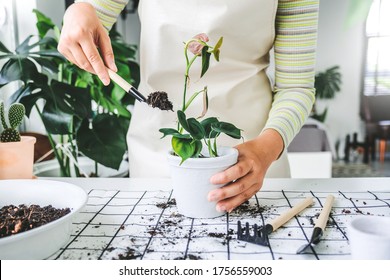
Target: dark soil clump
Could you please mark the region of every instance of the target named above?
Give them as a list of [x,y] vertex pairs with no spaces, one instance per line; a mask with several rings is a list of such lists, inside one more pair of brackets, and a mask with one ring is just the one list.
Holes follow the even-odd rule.
[[172,206],[176,205],[176,200],[174,199],[169,200],[168,202],[164,203],[159,203],[156,205],[158,208],[165,209]]
[[[118,260],[130,260],[137,259],[137,258],[142,256],[141,254],[132,248],[128,247],[127,247],[125,252],[123,254],[119,254],[118,256]],[[114,258],[113,260],[115,260]]]
[[0,238],[12,235],[33,229],[58,219],[71,212],[69,208],[59,209],[55,208],[50,205],[48,206],[42,207],[38,205],[33,205],[27,206],[22,204],[18,206],[12,205],[3,206],[0,210]]
[[192,260],[201,260],[203,259],[199,256],[191,254],[187,255],[187,258],[183,257],[178,257],[173,260],[183,260],[187,259]]
[[264,207],[259,206],[250,204],[249,201],[246,201],[243,203],[234,210],[233,213],[237,215],[248,215],[254,217],[255,217],[266,210],[266,208]]
[[173,111],[173,105],[171,101],[169,101],[167,93],[162,91],[158,91],[152,93],[148,96],[146,101],[148,105],[152,106],[153,108],[157,108],[156,107],[162,110],[168,110]]

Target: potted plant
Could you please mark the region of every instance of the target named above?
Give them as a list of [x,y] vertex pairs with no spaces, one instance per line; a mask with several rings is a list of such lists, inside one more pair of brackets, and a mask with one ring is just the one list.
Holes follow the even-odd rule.
[[[339,71],[339,66],[334,66],[329,68],[322,72],[317,73],[315,77],[315,84],[314,86],[316,90],[316,99],[320,99],[327,100],[335,98],[336,93],[340,91],[341,79],[341,74]],[[321,122],[324,122],[327,114],[328,108],[326,107],[322,113],[318,113],[317,110],[316,104],[314,104],[312,113],[311,117]]]
[[[186,64],[182,109],[177,111],[177,119],[178,123],[177,128],[161,128],[159,131],[164,135],[161,137],[171,136],[171,150],[168,155],[168,161],[170,165],[173,186],[173,190],[179,212],[186,216],[194,218],[211,218],[223,215],[223,213],[216,211],[216,202],[209,202],[206,195],[212,190],[221,186],[211,184],[210,179],[212,175],[224,170],[233,165],[237,162],[238,152],[235,148],[229,147],[220,147],[217,142],[217,138],[222,134],[225,134],[236,139],[241,139],[241,130],[232,124],[218,120],[218,117],[212,117],[204,118],[208,108],[207,85],[200,91],[194,93],[187,99],[187,92],[190,82],[190,68],[197,59],[201,58],[202,67],[200,77],[206,73],[209,67],[211,55],[218,61],[223,38],[220,38],[214,47],[207,43],[209,40],[207,34],[199,34],[185,43],[184,49]],[[185,113],[193,101],[197,96],[203,96],[203,110],[199,117],[187,117]],[[188,56],[192,53],[192,57]]]
[[[117,170],[122,167],[127,150],[126,141],[126,135],[131,116],[128,106],[134,103],[134,99],[112,82],[109,87],[105,87],[97,77],[77,67],[65,59],[57,50],[60,29],[47,17],[38,11],[33,10],[37,17],[38,38],[30,36],[11,52],[0,41],[0,59],[7,59],[0,72],[0,87],[17,80],[22,86],[10,97],[9,103],[19,102],[25,105],[27,117],[35,107],[46,129],[56,160],[53,173],[59,176],[83,176],[79,167],[87,161],[79,156],[86,156],[89,165],[94,166],[94,173],[99,174],[98,166]],[[119,74],[125,77],[132,77],[132,83],[136,86],[139,80],[139,71],[138,64],[134,62],[136,48],[124,43],[118,33],[114,31],[110,34]]]
[[34,151],[34,145],[36,141],[36,137],[26,136],[21,136],[17,128],[22,123],[25,113],[25,109],[23,105],[19,103],[13,104],[9,107],[8,114],[6,114],[4,103],[0,100],[0,117],[3,130],[0,134],[0,179],[33,179],[33,173]]

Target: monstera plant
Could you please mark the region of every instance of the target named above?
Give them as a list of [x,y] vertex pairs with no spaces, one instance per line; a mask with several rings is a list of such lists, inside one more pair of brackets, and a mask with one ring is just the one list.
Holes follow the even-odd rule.
[[[329,100],[335,98],[336,94],[340,91],[341,87],[342,80],[341,79],[342,77],[338,66],[336,65],[316,74],[315,79],[316,99]],[[327,106],[322,113],[318,113],[316,104],[314,104],[312,113],[311,117],[319,121],[324,122],[328,111]]]
[[[19,89],[11,95],[9,103],[21,102],[25,107],[27,117],[35,107],[45,127],[47,134],[60,167],[62,176],[70,176],[74,167],[74,174],[79,175],[78,165],[74,164],[80,153],[103,165],[111,168],[118,169],[127,150],[126,141],[126,133],[131,118],[131,114],[127,107],[134,102],[133,98],[125,94],[125,92],[112,83],[106,88],[97,77],[75,66],[68,61],[57,51],[57,47],[60,30],[51,20],[39,11],[33,10],[37,18],[37,26],[40,36],[28,36],[13,52],[0,42],[0,60],[6,60],[0,72],[0,88],[11,82],[18,81],[20,85]],[[119,74],[124,77],[131,77],[133,86],[139,83],[139,66],[134,60],[136,47],[125,44],[115,31],[110,34]]]

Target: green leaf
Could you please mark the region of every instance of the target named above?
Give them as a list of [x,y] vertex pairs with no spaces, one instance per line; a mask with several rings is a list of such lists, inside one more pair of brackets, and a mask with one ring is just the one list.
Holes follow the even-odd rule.
[[199,140],[195,140],[191,143],[194,145],[194,152],[192,156],[194,158],[198,158],[200,156],[202,149],[202,142]]
[[162,128],[158,130],[162,133],[163,133],[163,136],[160,138],[163,138],[170,135],[174,136],[178,138],[187,139],[192,139],[190,134],[182,134],[175,129],[169,128]]
[[0,52],[5,53],[11,54],[12,52],[7,49],[5,45],[1,42],[0,43]]
[[[79,88],[53,80],[51,84],[47,84],[47,82],[41,83],[28,84],[23,91],[19,91],[15,93],[19,95],[20,99],[20,103],[24,104],[26,108],[26,114],[29,115],[32,108],[40,98],[45,99],[45,105],[42,111],[42,119],[48,132],[54,134],[67,134],[71,132],[71,129],[73,117],[75,117],[79,120],[90,117],[91,111],[91,97],[87,88]],[[41,74],[42,76],[47,77]]]
[[180,110],[178,110],[177,113],[177,115],[179,123],[183,128],[185,130],[189,132],[189,127],[187,121],[186,116],[184,112]]
[[107,114],[98,114],[92,121],[92,127],[90,127],[90,123],[87,118],[83,120],[77,132],[76,138],[78,147],[83,154],[104,165],[115,169],[119,169],[121,163],[124,155],[127,149],[126,140],[126,135],[129,123],[128,119]]
[[27,53],[30,48],[31,50],[31,47],[29,45],[30,40],[33,36],[34,35],[29,35],[20,45],[16,47],[15,51],[19,54],[23,54]]
[[203,92],[203,109],[199,117],[198,118],[198,119],[203,118],[206,114],[208,110],[209,101],[208,100],[208,95],[207,86],[205,86]]
[[58,73],[58,65],[51,60],[49,59],[38,57],[34,57],[34,60],[40,65],[44,68],[49,71],[49,73],[53,74]]
[[187,119],[188,126],[188,130],[187,130],[194,139],[200,140],[204,138],[205,136],[205,131],[203,126],[194,118],[191,118]]
[[137,49],[136,45],[132,45],[128,44],[124,41],[122,39],[119,33],[118,32],[118,36],[115,36],[111,35],[115,29],[111,29],[110,35],[113,51],[115,55],[115,59],[118,59],[124,61],[129,60],[129,58],[135,58]]
[[212,126],[212,130],[219,133],[223,133],[231,137],[236,139],[240,139],[241,137],[241,130],[232,124],[224,122],[219,122],[217,123],[213,123]]
[[127,66],[129,67],[130,71],[129,77],[131,77],[131,84],[135,87],[137,88],[140,82],[140,68],[138,63],[134,61],[130,60],[127,60]]
[[[17,101],[21,103],[25,106],[26,111],[25,115],[29,117],[31,113],[31,111],[34,107],[36,103],[39,99],[43,98],[44,94],[39,88],[37,93],[36,89],[38,89],[33,85],[29,84],[26,86],[21,88],[13,94],[12,94],[10,98],[10,102],[17,102]],[[34,91],[34,94],[31,93]]]
[[33,62],[26,58],[24,59],[9,59],[3,66],[0,72],[0,87],[5,85],[13,81],[19,81],[27,82],[28,80],[35,79],[39,74],[38,70]]
[[49,18],[37,9],[33,9],[33,11],[36,15],[37,20],[37,24],[36,25],[38,29],[39,35],[42,39],[47,33],[47,32],[55,27],[55,25],[50,18]]
[[90,89],[90,93],[92,97],[92,98],[100,107],[105,109],[109,112],[115,115],[119,115],[126,118],[130,119],[131,118],[131,114],[129,110],[127,108],[125,103],[120,100],[117,100],[111,96],[112,92],[113,86],[112,84],[107,87],[101,87],[96,85],[101,81],[97,81],[92,84],[92,86]]
[[91,97],[87,88],[81,88],[77,87],[64,83],[53,80],[51,84],[50,89],[46,91],[45,99],[53,102],[57,108],[57,111],[62,111],[66,113],[74,115],[82,119],[90,116],[91,108]]
[[220,48],[222,45],[223,41],[223,37],[220,37],[220,38],[214,48],[213,53],[216,60],[217,61],[219,61],[220,52]]
[[207,48],[206,46],[202,48],[202,62],[201,77],[206,73],[209,67],[210,62],[210,58],[211,54],[208,51],[208,46]]
[[[112,92],[112,98],[116,99],[117,100],[121,100],[127,93],[120,87],[115,83],[114,84],[113,82],[114,88]],[[125,64],[121,62],[117,63],[116,63],[118,70],[118,75],[120,75],[122,77],[130,77],[130,71],[129,67]],[[129,81],[132,85],[131,81]]]
[[15,58],[15,55],[12,53],[11,53],[4,55],[0,55],[0,60],[6,58]]
[[214,48],[215,49],[220,49],[222,45],[223,41],[223,37],[220,37],[217,43]]
[[182,160],[180,164],[182,164],[182,163],[193,155],[195,151],[196,144],[193,144],[191,139],[185,139],[174,137],[172,137],[172,142],[171,140],[173,150],[177,155],[181,157]]
[[[64,58],[57,50],[57,43],[55,39],[51,37],[45,37],[41,39],[34,43],[30,44],[30,41],[33,35],[29,35],[16,49],[16,53],[24,56],[20,56],[23,58],[27,55],[31,56],[32,55],[38,55],[56,57],[60,58],[64,60]],[[29,51],[37,47],[40,47],[36,50],[32,52]]]
[[176,129],[168,128],[162,128],[158,130],[160,131],[159,132],[163,133],[163,136],[160,138],[163,138],[170,135],[180,134]]
[[219,123],[219,120],[217,118],[213,117],[210,117],[205,119],[200,122],[203,127],[205,131],[206,138],[214,138],[216,136],[216,132],[213,132],[212,129],[212,125],[216,123]]
[[335,97],[336,93],[340,91],[341,79],[341,74],[339,71],[339,66],[334,66],[322,72],[317,73],[315,77],[315,81],[316,97],[319,99],[331,99]]
[[53,102],[47,102],[44,107],[42,111],[42,120],[44,124],[46,131],[51,134],[58,135],[65,135],[73,133],[72,129],[73,115],[59,110],[58,109]]
[[216,61],[219,61],[220,54],[220,50],[219,49],[214,51],[213,50],[214,59],[215,57]]

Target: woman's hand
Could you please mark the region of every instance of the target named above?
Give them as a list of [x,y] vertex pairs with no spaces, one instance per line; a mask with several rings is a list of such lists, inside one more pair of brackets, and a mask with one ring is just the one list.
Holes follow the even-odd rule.
[[214,175],[210,180],[212,184],[228,184],[223,187],[212,191],[208,195],[208,201],[218,201],[217,206],[217,210],[221,212],[225,211],[230,212],[234,209],[253,196],[262,186],[265,174],[272,162],[278,158],[284,147],[283,141],[279,133],[272,129],[268,129],[255,139],[236,146],[239,152],[238,161],[235,165],[220,173]]
[[87,3],[75,3],[68,8],[64,16],[63,22],[63,26],[58,46],[58,51],[66,57],[70,61],[75,64],[80,68],[97,75],[106,86],[110,83],[110,79],[105,64],[113,71],[117,71],[110,39],[107,32],[104,28],[99,19],[93,6]]

